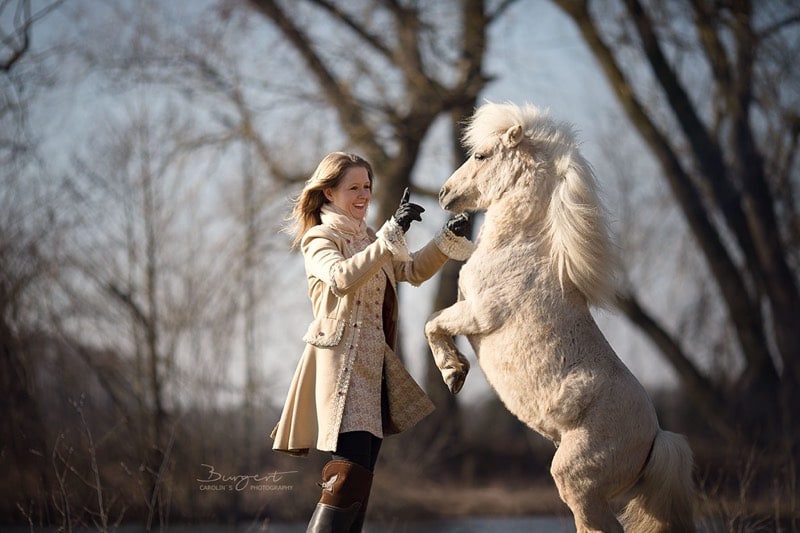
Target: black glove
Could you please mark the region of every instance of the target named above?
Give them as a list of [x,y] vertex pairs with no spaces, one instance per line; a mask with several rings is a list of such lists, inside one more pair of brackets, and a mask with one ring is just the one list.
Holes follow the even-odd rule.
[[416,204],[409,202],[410,193],[408,188],[406,188],[403,194],[399,207],[394,215],[394,219],[402,229],[404,233],[409,230],[412,220],[421,221],[421,213],[424,212],[424,208]]
[[453,217],[447,222],[445,227],[455,235],[461,237],[470,238],[472,231],[472,225],[470,217],[468,213],[464,212]]

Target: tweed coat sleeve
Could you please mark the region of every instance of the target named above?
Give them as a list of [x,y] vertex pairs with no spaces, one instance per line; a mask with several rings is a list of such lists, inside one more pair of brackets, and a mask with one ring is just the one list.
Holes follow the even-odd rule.
[[449,258],[436,245],[432,240],[420,250],[411,254],[410,260],[406,261],[395,261],[393,265],[395,276],[398,281],[405,281],[414,285],[418,285],[427,280],[435,274]]
[[463,260],[467,259],[474,249],[473,245],[468,239],[457,236],[447,229],[443,228],[426,246],[411,255],[410,260],[406,261],[394,261],[395,276],[398,281],[405,281],[418,285],[430,278],[437,272],[448,259]]
[[350,293],[364,280],[376,272],[393,257],[392,247],[399,243],[390,243],[385,239],[379,238],[369,245],[365,249],[346,258],[336,241],[332,239],[330,233],[320,226],[316,226],[308,231],[301,241],[301,249],[304,256],[308,275],[323,281],[328,284],[335,295],[340,297]]
[[309,276],[312,276],[327,283],[335,295],[341,297],[353,291],[363,280],[372,275],[386,263],[391,260],[397,281],[407,281],[417,286],[433,276],[449,258],[460,260],[467,259],[473,248],[472,243],[463,238],[454,236],[449,230],[444,229],[437,234],[435,238],[420,250],[411,255],[408,254],[404,237],[394,221],[390,220],[377,232],[377,239],[363,250],[348,258],[344,256],[340,247],[327,230],[320,225],[310,229],[302,239],[301,246]]

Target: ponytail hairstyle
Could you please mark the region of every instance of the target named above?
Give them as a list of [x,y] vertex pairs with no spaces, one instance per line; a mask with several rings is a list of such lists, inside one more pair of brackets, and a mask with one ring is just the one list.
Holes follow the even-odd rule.
[[373,181],[373,171],[371,165],[363,158],[355,154],[342,152],[332,152],[323,158],[312,175],[306,182],[300,195],[292,202],[293,206],[289,219],[290,227],[290,233],[293,237],[291,248],[293,250],[299,247],[302,238],[309,229],[321,223],[320,213],[323,204],[329,203],[324,193],[325,189],[337,187],[346,171],[355,167],[362,167],[366,169],[371,185]]

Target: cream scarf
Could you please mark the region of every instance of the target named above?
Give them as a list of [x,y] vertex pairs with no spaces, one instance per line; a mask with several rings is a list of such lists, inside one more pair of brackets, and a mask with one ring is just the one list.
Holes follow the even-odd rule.
[[363,239],[367,238],[367,226],[364,220],[355,220],[342,210],[331,203],[325,203],[321,208],[320,217],[323,224],[343,233],[351,235],[358,239]]

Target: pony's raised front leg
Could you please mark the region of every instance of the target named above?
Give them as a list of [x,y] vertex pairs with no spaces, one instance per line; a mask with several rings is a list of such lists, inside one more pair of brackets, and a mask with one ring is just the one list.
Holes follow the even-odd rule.
[[466,357],[457,350],[453,338],[453,329],[454,321],[458,319],[458,308],[464,307],[461,301],[452,306],[434,313],[426,324],[425,333],[433,355],[434,360],[442,375],[443,380],[452,394],[457,394],[463,387],[470,365]]
[[482,333],[486,328],[480,326],[473,314],[467,301],[462,300],[449,307],[434,313],[425,325],[425,332],[436,364],[442,374],[443,380],[453,394],[458,393],[463,385],[470,367],[469,360],[457,350],[453,339],[454,335],[468,335]]

